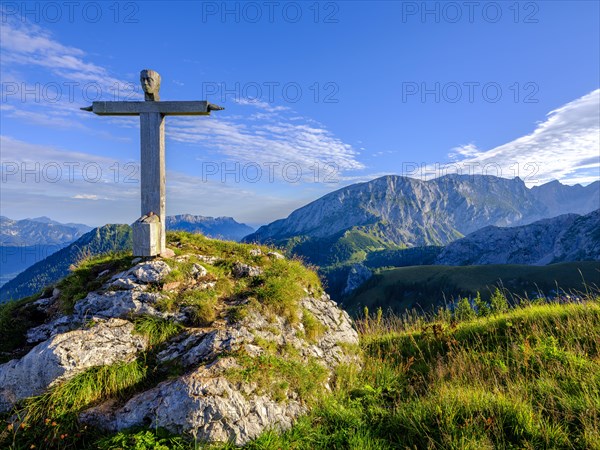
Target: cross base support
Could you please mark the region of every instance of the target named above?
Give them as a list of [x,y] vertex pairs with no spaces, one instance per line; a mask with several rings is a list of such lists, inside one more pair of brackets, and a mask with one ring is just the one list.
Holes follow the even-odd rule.
[[159,217],[156,214],[151,216],[146,216],[139,219],[132,225],[133,237],[133,256],[138,257],[152,257],[162,254],[165,250],[162,246],[162,229]]

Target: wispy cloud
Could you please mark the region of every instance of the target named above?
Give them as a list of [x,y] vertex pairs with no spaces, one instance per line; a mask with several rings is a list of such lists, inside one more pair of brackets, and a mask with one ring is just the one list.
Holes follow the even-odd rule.
[[274,163],[283,166],[287,164],[298,164],[308,176],[311,172],[310,168],[316,164],[323,168],[328,163],[341,172],[351,170],[358,170],[366,167],[358,159],[358,151],[337,137],[323,125],[311,119],[291,120],[289,116],[295,113],[289,108],[268,108],[265,104],[243,103],[243,105],[256,107],[260,112],[248,115],[248,124],[226,118],[202,120],[186,118],[173,119],[167,129],[167,136],[176,141],[191,144],[195,144],[217,150],[231,160],[243,163],[270,164]]
[[[6,136],[0,136],[2,155],[0,163],[0,188],[3,214],[15,218],[45,215],[61,221],[85,222],[91,225],[132,222],[139,216],[140,196],[139,170],[136,164],[129,161],[116,160],[87,153],[50,146],[32,144]],[[258,193],[241,183],[228,182],[223,184],[219,179],[209,180],[175,171],[167,170],[167,214],[191,213],[213,216],[234,215],[236,219],[256,224],[277,219],[312,199],[305,196],[291,198],[287,195],[279,193]]]
[[[196,118],[170,118],[167,125],[168,138],[179,142],[198,145],[204,149],[209,149],[221,159],[234,160],[241,163],[274,164],[281,165],[298,164],[305,176],[313,176],[314,172],[311,167],[331,165],[339,172],[363,169],[364,165],[358,159],[358,151],[338,137],[324,126],[310,118],[299,115],[288,106],[274,105],[265,102],[240,99],[232,107],[234,112],[200,120]],[[44,71],[32,71],[40,77],[44,74],[59,77],[59,81],[97,84],[103,94],[114,94],[115,86],[126,86],[125,82],[112,74],[106,69],[92,62],[82,49],[62,44],[49,32],[38,25],[12,20],[3,25],[0,38],[3,60],[13,67],[40,68]],[[139,126],[137,118],[104,119],[103,124],[91,125],[89,114],[82,114],[77,106],[86,103],[79,94],[75,100],[64,93],[59,102],[39,101],[23,101],[17,96],[11,96],[2,111],[4,116],[40,126],[77,129],[97,134],[94,127],[104,125],[128,128]],[[241,109],[245,109],[243,114],[234,114]]]
[[106,93],[118,86],[123,89],[128,84],[111,75],[105,68],[86,60],[87,55],[82,49],[62,44],[55,39],[49,31],[33,23],[20,21],[15,18],[9,17],[0,28],[0,48],[2,52],[4,66],[18,66],[41,67],[58,76],[71,82],[90,83],[98,83]]
[[500,174],[505,177],[519,176],[529,185],[537,185],[556,179],[566,184],[587,183],[600,179],[600,88],[564,105],[548,113],[546,120],[538,124],[532,133],[489,150],[478,149],[473,143],[453,149],[449,156],[452,162],[459,167],[469,167],[476,173],[486,172],[492,175]]

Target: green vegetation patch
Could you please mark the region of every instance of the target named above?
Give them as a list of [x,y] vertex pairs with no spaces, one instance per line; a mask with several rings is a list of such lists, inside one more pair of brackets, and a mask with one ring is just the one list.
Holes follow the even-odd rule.
[[135,327],[133,332],[145,336],[148,340],[149,345],[153,347],[161,344],[179,333],[184,329],[182,325],[171,320],[148,315],[144,315],[135,318],[134,323]]
[[256,384],[258,394],[269,394],[274,400],[282,402],[286,401],[291,392],[296,393],[302,402],[311,403],[318,399],[324,390],[324,385],[328,377],[328,371],[312,357],[307,363],[288,354],[284,355],[277,355],[267,352],[254,358],[244,354],[236,355],[236,361],[243,367],[239,369],[230,369],[227,374],[229,380]]
[[12,301],[0,304],[0,364],[8,361],[11,359],[22,356],[30,347],[26,345],[26,330],[42,324],[47,319],[47,315],[39,310],[37,306],[33,304],[37,297],[29,297],[16,301]]
[[146,379],[148,374],[147,367],[139,359],[131,362],[122,362],[106,366],[93,367],[56,386],[40,396],[27,399],[16,411],[17,422],[7,416],[5,428],[0,432],[0,447],[5,448],[23,449],[44,448],[75,449],[90,448],[91,443],[98,438],[97,432],[79,423],[77,414],[88,407],[112,397],[123,396]]
[[[81,259],[76,265],[71,268],[71,273],[61,280],[57,285],[61,292],[59,299],[63,311],[68,314],[73,312],[74,305],[77,301],[82,299],[86,296],[88,292],[98,289],[116,273],[130,268],[132,259],[131,252],[122,252],[118,253],[109,253],[98,256]],[[99,275],[104,272],[107,272],[101,276]]]
[[310,342],[315,342],[327,331],[327,327],[314,317],[314,316],[308,309],[303,309],[302,314],[302,322],[304,329],[306,337]]
[[372,309],[381,307],[385,310],[390,309],[398,314],[413,308],[427,312],[456,298],[473,297],[479,292],[484,300],[488,300],[498,287],[514,296],[525,297],[540,293],[546,294],[560,286],[562,290],[586,293],[598,283],[598,274],[600,270],[600,262],[582,261],[576,262],[552,264],[547,266],[509,265],[449,266],[416,266],[377,270],[373,277],[355,291],[351,297],[344,300],[345,308],[352,313],[359,313],[365,305]]
[[297,323],[300,315],[299,306],[300,300],[310,292],[317,297],[323,294],[319,279],[316,273],[308,268],[301,262],[297,260],[273,260],[270,265],[265,269],[264,273],[256,278],[255,286],[251,288],[251,292],[258,300],[263,307],[263,312],[274,314],[284,317],[291,323]]

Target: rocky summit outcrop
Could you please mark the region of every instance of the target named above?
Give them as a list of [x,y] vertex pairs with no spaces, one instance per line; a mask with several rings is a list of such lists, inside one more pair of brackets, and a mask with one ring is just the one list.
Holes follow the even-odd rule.
[[5,412],[19,400],[41,394],[49,387],[64,380],[68,379],[90,367],[110,364],[115,362],[132,360],[138,352],[146,348],[147,340],[142,336],[132,334],[133,324],[125,320],[117,319],[102,320],[90,327],[57,334],[36,346],[21,359],[11,361],[0,366],[0,411]]
[[138,379],[121,394],[89,403],[75,411],[82,425],[112,431],[141,426],[165,429],[203,442],[226,441],[241,445],[268,429],[286,429],[329,390],[337,365],[361,364],[356,352],[358,337],[347,314],[320,289],[317,276],[296,260],[289,260],[268,248],[223,242],[180,233],[176,241],[171,243],[177,254],[173,259],[134,260],[127,256],[117,264],[103,260],[86,262],[84,267],[70,275],[73,281],[94,287],[88,293],[76,295],[69,313],[64,312],[74,288],[69,286],[70,278],[64,279],[50,297],[32,301],[27,308],[36,309],[48,319],[26,331],[27,345],[16,358],[0,366],[0,410],[6,412],[26,399],[55,388],[92,368],[126,362],[144,361],[143,383]]
[[[242,383],[230,375],[245,369],[234,357],[221,356],[241,352],[253,358],[265,357],[266,351],[255,342],[269,342],[279,347],[290,346],[302,362],[317,361],[326,369],[354,359],[344,353],[343,344],[357,344],[357,338],[346,313],[341,311],[326,295],[319,299],[307,297],[300,302],[327,330],[314,343],[298,336],[298,329],[279,317],[269,319],[258,313],[229,328],[209,331],[195,330],[186,333],[157,356],[164,363],[175,361],[191,370],[184,376],[164,382],[133,397],[123,405],[104,404],[81,413],[82,420],[115,431],[136,426],[162,427],[179,434],[192,434],[203,441],[231,441],[239,445],[257,436],[264,430],[270,428],[287,429],[299,415],[307,411],[306,402],[295,392],[278,393],[276,398],[259,386],[264,380]],[[260,378],[269,375],[257,374]],[[286,382],[278,379],[275,383]]]

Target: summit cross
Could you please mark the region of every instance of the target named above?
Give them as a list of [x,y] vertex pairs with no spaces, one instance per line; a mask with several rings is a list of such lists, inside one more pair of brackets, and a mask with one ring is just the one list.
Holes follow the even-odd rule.
[[94,101],[90,107],[80,109],[104,116],[140,116],[141,156],[140,160],[141,202],[141,217],[133,224],[133,256],[153,256],[166,254],[166,231],[165,227],[166,215],[165,133],[164,122],[165,116],[182,116],[209,115],[212,110],[222,110],[223,108],[205,101],[160,101],[159,92],[161,79],[158,73],[149,69],[140,71],[140,81],[145,94],[145,101]]

